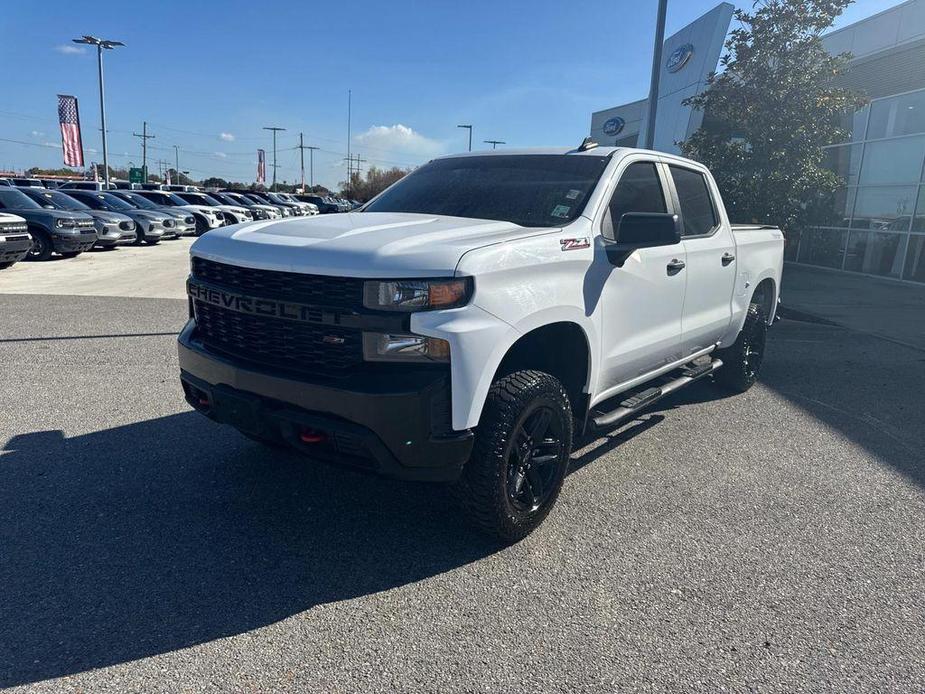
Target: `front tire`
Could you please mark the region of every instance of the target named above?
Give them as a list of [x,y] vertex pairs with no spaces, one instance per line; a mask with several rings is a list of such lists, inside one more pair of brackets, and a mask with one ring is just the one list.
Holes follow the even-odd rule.
[[572,414],[568,396],[560,381],[547,373],[530,370],[514,372],[496,381],[489,391],[472,454],[457,485],[457,496],[471,521],[481,530],[507,543],[514,543],[525,537],[543,522],[557,499],[568,467],[573,435]]
[[66,252],[61,252],[61,256],[65,258],[73,258],[78,256],[83,252],[79,251],[70,251]]
[[53,245],[50,237],[45,232],[40,230],[31,229],[29,230],[33,240],[33,244],[28,254],[29,259],[35,261],[46,261],[50,259],[53,251]]
[[719,385],[734,393],[743,393],[753,386],[758,378],[765,351],[768,324],[766,314],[758,303],[750,303],[744,324],[735,342],[728,348],[717,350],[716,356],[723,361],[723,366],[716,371],[714,378]]

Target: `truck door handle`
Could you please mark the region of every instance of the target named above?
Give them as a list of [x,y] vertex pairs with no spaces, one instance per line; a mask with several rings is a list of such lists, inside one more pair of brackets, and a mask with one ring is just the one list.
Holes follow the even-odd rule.
[[721,259],[723,266],[727,266],[735,260],[735,255],[729,252],[725,252]]
[[670,276],[674,275],[680,272],[687,265],[683,260],[674,259],[667,264],[667,274]]

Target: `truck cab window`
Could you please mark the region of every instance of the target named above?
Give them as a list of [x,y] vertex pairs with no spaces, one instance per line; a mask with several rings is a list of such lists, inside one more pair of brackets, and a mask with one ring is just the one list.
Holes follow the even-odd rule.
[[624,214],[631,212],[642,212],[663,213],[667,212],[664,195],[655,164],[651,162],[637,162],[629,165],[624,171],[610,201],[603,225],[604,237],[613,240],[615,236],[615,228]]
[[678,195],[683,223],[682,236],[696,236],[708,234],[716,227],[718,223],[710,192],[703,174],[689,169],[673,166],[668,166]]

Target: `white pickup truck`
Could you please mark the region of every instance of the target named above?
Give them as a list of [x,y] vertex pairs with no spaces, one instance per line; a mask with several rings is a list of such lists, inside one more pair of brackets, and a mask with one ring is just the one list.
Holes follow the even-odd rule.
[[574,441],[585,432],[605,431],[686,384],[708,376],[735,393],[754,384],[777,305],[782,268],[783,234],[775,227],[731,225],[711,173],[696,162],[652,151],[598,147],[586,139],[579,148],[475,153],[436,159],[414,171],[354,213],[260,222],[211,231],[193,244],[188,290],[190,320],[179,336],[181,378],[187,401],[202,413],[268,445],[292,447],[319,458],[400,478],[452,482],[467,513],[483,530],[511,543],[541,524],[560,492]]

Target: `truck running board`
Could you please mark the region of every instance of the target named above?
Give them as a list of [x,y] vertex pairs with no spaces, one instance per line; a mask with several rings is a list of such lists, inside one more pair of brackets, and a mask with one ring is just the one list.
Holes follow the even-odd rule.
[[636,393],[625,399],[613,411],[592,413],[590,425],[592,430],[598,432],[612,427],[618,423],[636,414],[643,409],[673,392],[712,373],[722,365],[722,360],[714,358],[707,362],[697,364],[693,363],[683,367],[663,376],[664,382]]

